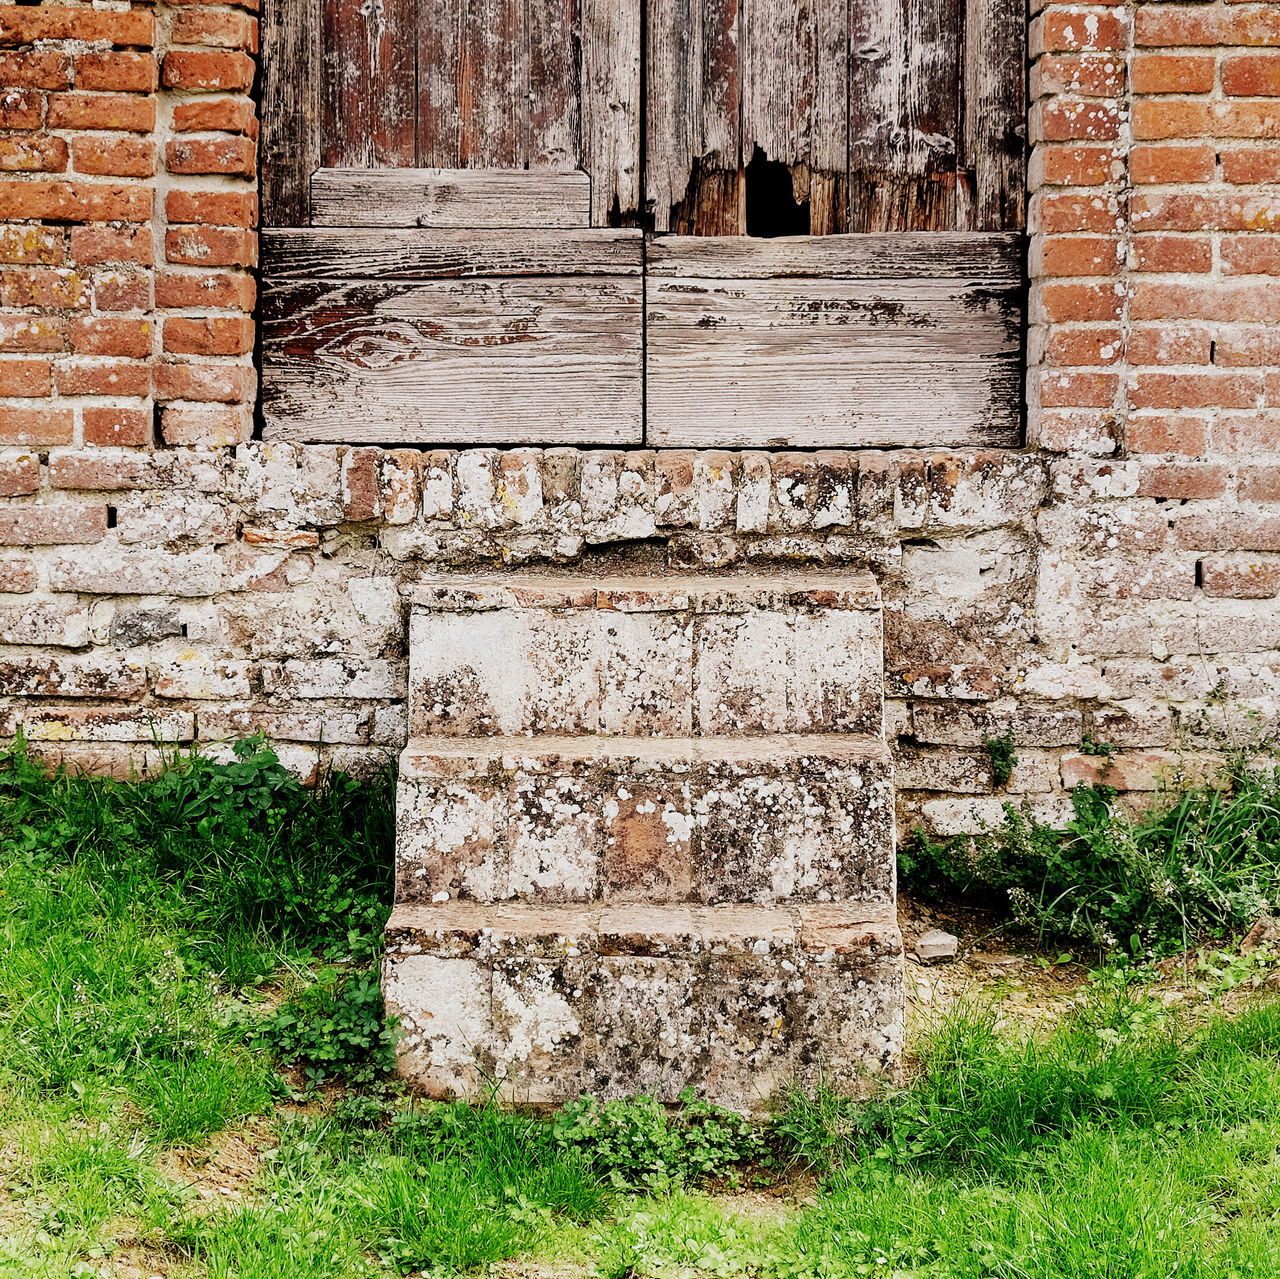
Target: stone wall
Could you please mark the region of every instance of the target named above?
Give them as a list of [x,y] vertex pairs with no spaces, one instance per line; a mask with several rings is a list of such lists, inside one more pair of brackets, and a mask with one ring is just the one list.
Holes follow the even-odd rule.
[[[1013,728],[1020,760],[1007,790],[1056,815],[1071,784],[1098,777],[1143,794],[1167,768],[1273,727],[1280,700],[1280,141],[1280,22],[1273,5],[1215,2],[1047,7],[1033,19],[1032,300],[1028,449],[1002,453],[383,450],[252,442],[253,16],[221,4],[1,5],[0,265],[0,732],[23,727],[45,755],[115,772],[154,761],[155,741],[216,741],[260,726],[282,741],[290,763],[310,774],[324,756],[349,767],[391,754],[403,743],[407,591],[426,565],[622,557],[693,564],[833,562],[871,568],[884,588],[889,724],[905,818],[955,831],[998,808],[983,739]],[[1119,747],[1110,762],[1078,750],[1086,736]]]

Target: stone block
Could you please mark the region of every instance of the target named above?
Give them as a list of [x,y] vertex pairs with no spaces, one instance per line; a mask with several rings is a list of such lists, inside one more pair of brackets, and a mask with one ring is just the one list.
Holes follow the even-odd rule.
[[689,901],[702,903],[849,902],[888,904],[893,900],[894,803],[890,759],[880,740],[834,735],[745,739],[625,739],[598,737],[515,739],[414,739],[402,755],[397,808],[397,900],[403,902],[462,899],[489,902]]
[[481,1097],[495,1084],[506,1102],[558,1103],[588,1091],[609,1099],[647,1092],[672,1102],[686,1086],[738,1111],[766,1110],[790,1085],[823,1082],[847,1093],[865,1089],[868,1075],[891,1068],[902,1046],[903,1018],[900,934],[890,912],[830,906],[780,908],[640,906],[606,908],[448,905],[398,906],[388,924],[384,982],[389,1010],[402,1025],[400,1070],[431,1097]]

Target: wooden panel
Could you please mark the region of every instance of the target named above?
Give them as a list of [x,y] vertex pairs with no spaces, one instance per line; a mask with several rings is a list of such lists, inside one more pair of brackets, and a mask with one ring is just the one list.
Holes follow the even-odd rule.
[[310,220],[309,176],[319,166],[321,141],[320,132],[321,29],[319,0],[275,0],[263,13],[262,64],[263,69],[260,184],[261,214],[263,226],[304,225]]
[[416,17],[415,0],[322,0],[323,48],[323,143],[320,162],[325,166],[366,168],[412,166],[416,158],[416,52],[412,39],[406,38],[413,30]]
[[501,228],[586,227],[590,219],[590,180],[584,172],[569,172],[477,169],[405,169],[386,170],[320,169],[311,179],[312,222],[318,226],[456,227]]
[[641,439],[641,287],[638,277],[592,276],[426,281],[277,282],[267,287],[263,304],[263,409],[266,438],[377,443],[639,443]]
[[641,207],[641,0],[582,0],[581,40],[581,165],[592,178],[592,224],[598,226],[633,225]]
[[643,243],[640,231],[620,229],[558,230],[466,230],[303,228],[268,230],[261,235],[262,266],[269,279],[417,279],[537,275],[638,275],[642,269]]
[[972,197],[969,224],[978,230],[1021,229],[1026,224],[1024,203],[1026,91],[1025,62],[1026,9],[1023,0],[968,0],[963,163],[972,174]]
[[[693,258],[686,266],[679,262],[680,243],[667,240],[646,292],[646,437],[648,444],[723,447],[958,445],[1014,446],[1020,442],[1022,289],[1002,259],[994,272],[939,276],[935,252],[915,269],[857,279],[854,265],[871,257],[856,236],[813,240],[812,262],[822,275],[769,277],[762,274],[771,253],[792,271],[804,250],[799,241],[768,246],[753,263],[757,274],[729,277],[727,269],[694,276],[714,252],[715,242],[689,243]],[[850,263],[830,269],[832,247],[850,244]],[[739,247],[725,242],[729,266],[743,259]]]
[[651,237],[646,249],[646,270],[653,277],[756,278],[799,276],[837,278],[966,278],[992,286],[1018,285],[1023,276],[1023,237],[1017,234],[954,232],[929,232],[759,239],[732,237]]

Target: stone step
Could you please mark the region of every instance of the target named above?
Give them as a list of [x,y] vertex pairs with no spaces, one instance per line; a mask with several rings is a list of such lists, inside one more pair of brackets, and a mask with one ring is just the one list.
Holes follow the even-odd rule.
[[398,796],[396,890],[399,903],[462,899],[540,903],[610,901],[737,903],[855,902],[888,906],[894,899],[894,801],[890,758],[881,739],[838,734],[741,738],[615,738],[605,737],[437,738],[412,740],[401,757]]
[[880,733],[882,725],[882,642],[879,592],[873,580],[860,573],[799,571],[774,574],[591,574],[584,573],[448,574],[425,578],[415,591],[411,622],[410,735],[515,736],[538,733],[670,737],[791,733]]
[[647,1093],[672,1102],[685,1087],[741,1111],[766,1109],[790,1085],[823,1082],[843,1092],[858,1091],[869,1073],[892,1066],[902,1046],[901,938],[890,910],[843,906],[705,907],[631,905],[610,907],[498,905],[451,901],[441,905],[400,905],[388,922],[384,985],[389,1011],[400,1020],[402,1072],[432,1096],[480,1096],[496,1085],[500,1097],[509,1102],[558,1103],[588,1091],[607,1098]]

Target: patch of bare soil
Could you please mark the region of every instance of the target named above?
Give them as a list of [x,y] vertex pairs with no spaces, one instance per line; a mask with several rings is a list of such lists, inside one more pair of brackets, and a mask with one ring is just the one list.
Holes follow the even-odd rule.
[[263,1151],[276,1145],[272,1118],[259,1116],[247,1121],[237,1127],[215,1135],[208,1143],[199,1147],[174,1150],[161,1157],[159,1165],[165,1174],[191,1194],[194,1206],[204,1205],[211,1209],[228,1202],[243,1199],[250,1190],[261,1166]]

